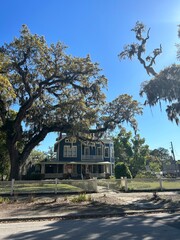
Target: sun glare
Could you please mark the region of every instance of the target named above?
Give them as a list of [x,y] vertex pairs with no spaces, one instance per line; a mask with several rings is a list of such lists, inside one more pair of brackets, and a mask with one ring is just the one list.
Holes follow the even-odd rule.
[[180,23],[180,2],[176,5],[179,5],[174,8],[174,13],[172,17],[172,22],[177,24],[178,26]]

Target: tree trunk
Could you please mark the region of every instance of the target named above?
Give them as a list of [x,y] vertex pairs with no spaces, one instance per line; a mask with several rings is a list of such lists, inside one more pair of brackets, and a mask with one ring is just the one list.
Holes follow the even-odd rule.
[[18,180],[20,176],[19,177],[20,168],[19,153],[14,144],[11,144],[9,140],[8,143],[8,148],[10,160],[10,173],[9,180],[16,179],[14,180]]
[[19,172],[19,165],[17,160],[15,159],[11,159],[11,160],[10,175],[9,180],[16,179],[14,180],[19,180],[20,177]]

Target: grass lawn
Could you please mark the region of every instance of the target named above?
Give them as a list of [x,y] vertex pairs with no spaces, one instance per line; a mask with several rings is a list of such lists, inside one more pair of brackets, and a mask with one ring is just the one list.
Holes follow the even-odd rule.
[[[153,180],[149,179],[149,181],[145,179],[146,180],[138,180],[134,179],[132,180],[128,180],[128,189],[133,190],[156,190],[160,189],[160,184],[158,178],[157,180]],[[166,180],[162,180],[162,189],[168,189],[166,190],[176,189],[180,189],[180,181]]]
[[[57,185],[56,186],[55,181],[51,180],[53,181],[34,181],[30,182],[22,181],[15,181],[14,188],[14,194],[26,193],[30,194],[31,193],[64,193],[79,192],[77,193],[84,192],[93,192],[94,189],[91,181],[79,181],[73,180],[75,181],[69,180],[71,181],[65,180],[64,182],[62,181],[57,183]],[[127,182],[127,188],[130,190],[160,190],[160,184],[158,179],[128,179]],[[103,179],[101,180],[97,180],[97,182],[98,186],[102,186],[108,189],[116,190],[118,191],[122,189],[121,180],[117,180],[111,179],[109,180]],[[162,182],[162,189],[167,190],[175,189],[180,190],[180,180],[168,179],[164,179]],[[11,192],[11,182],[0,182],[0,194],[10,194]]]
[[163,185],[162,183],[163,189],[180,189],[180,180],[178,181],[165,181],[167,180],[163,181]]
[[[14,192],[15,194],[22,193],[50,193],[55,192],[55,189],[57,189],[57,192],[83,192],[83,189],[79,187],[68,184],[62,183],[64,184],[58,183],[56,187],[55,183],[50,184],[50,183],[18,183],[14,185]],[[11,186],[9,185],[3,185],[5,186],[0,185],[0,194],[9,194],[11,191]]]
[[160,189],[160,185],[158,181],[144,181],[138,180],[140,181],[136,180],[128,180],[128,189],[131,190],[155,190]]
[[[160,190],[160,184],[159,179],[127,179],[127,188],[130,190]],[[101,186],[111,189],[115,189],[118,190],[122,189],[121,180],[118,180],[113,179],[109,180],[98,180],[98,185]],[[163,180],[162,183],[162,187],[164,190],[168,190],[175,189],[180,190],[180,180],[174,180],[170,179],[172,180]]]
[[[46,192],[54,192],[55,190],[55,184],[40,184],[42,185],[36,184],[22,184],[24,185],[19,184],[17,185],[15,185],[15,192]],[[81,191],[83,190],[79,188],[71,185],[65,184],[57,184],[57,191],[64,192],[68,192]]]

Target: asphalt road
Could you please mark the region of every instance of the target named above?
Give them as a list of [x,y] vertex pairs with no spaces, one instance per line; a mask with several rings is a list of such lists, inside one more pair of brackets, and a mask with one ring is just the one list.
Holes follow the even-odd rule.
[[129,239],[138,240],[167,240],[180,240],[180,218],[179,213],[168,214],[166,213],[162,213],[160,214],[152,214],[141,216],[133,216],[106,218],[84,219],[78,219],[58,221],[45,221],[27,222],[5,223],[0,223],[0,240],[30,240],[51,239],[55,240],[59,239],[86,240],[102,239],[103,240],[117,240],[122,239],[131,240]]

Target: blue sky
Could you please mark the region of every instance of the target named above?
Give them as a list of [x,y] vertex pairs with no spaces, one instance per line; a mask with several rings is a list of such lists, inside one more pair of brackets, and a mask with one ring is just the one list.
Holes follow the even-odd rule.
[[[107,100],[110,101],[119,95],[125,93],[129,94],[142,103],[145,101],[139,95],[140,85],[144,81],[149,79],[145,71],[136,59],[132,60],[119,61],[117,54],[122,51],[124,45],[136,41],[132,31],[130,31],[138,20],[143,22],[150,29],[150,39],[148,43],[147,53],[151,53],[153,49],[158,47],[161,43],[163,48],[163,53],[157,60],[155,68],[158,71],[171,64],[177,62],[176,57],[176,49],[175,44],[180,41],[177,37],[177,25],[180,24],[180,0],[153,0],[149,1],[139,0],[25,0],[1,0],[0,31],[0,45],[11,41],[14,37],[19,35],[22,24],[27,24],[32,33],[45,36],[48,44],[57,42],[59,40],[68,46],[67,53],[76,56],[84,57],[89,53],[93,62],[99,62],[103,74],[108,78],[108,83]],[[151,149],[162,147],[170,149],[170,142],[173,142],[176,158],[180,160],[180,127],[168,120],[165,111],[165,105],[161,111],[159,106],[151,108],[145,106],[143,116],[138,117],[140,135],[145,138],[147,143]],[[45,140],[40,145],[37,149],[47,151],[49,146],[53,146],[56,136],[50,133]]]

